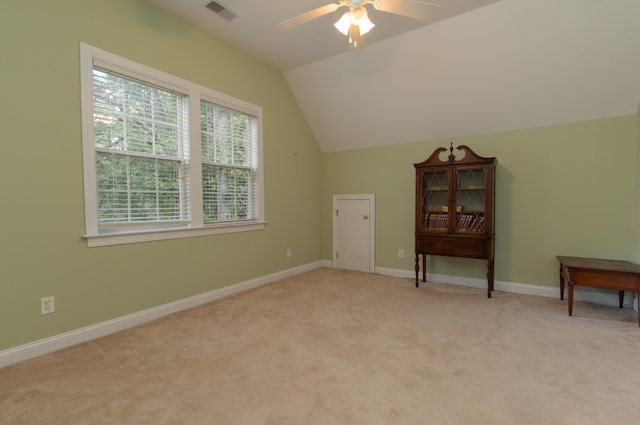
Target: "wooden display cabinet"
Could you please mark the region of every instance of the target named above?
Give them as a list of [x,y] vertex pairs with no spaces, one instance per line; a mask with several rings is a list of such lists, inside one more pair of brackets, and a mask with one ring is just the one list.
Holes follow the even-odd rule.
[[[487,273],[488,290],[487,295],[490,299],[494,281],[494,245],[495,169],[498,160],[494,157],[485,158],[478,155],[465,145],[460,145],[456,149],[464,154],[459,160],[453,153],[454,149],[452,143],[449,149],[442,147],[435,150],[428,159],[414,165],[416,172],[415,231],[415,259],[416,287],[419,286],[420,255],[422,255],[422,280],[426,283],[426,255],[462,257],[488,260]],[[439,156],[449,150],[447,161],[442,161]]]

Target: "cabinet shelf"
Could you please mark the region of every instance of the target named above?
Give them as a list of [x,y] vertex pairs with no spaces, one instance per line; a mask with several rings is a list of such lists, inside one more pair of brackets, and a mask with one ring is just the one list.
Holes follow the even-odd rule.
[[485,223],[485,219],[484,215],[470,214],[462,214],[457,217],[456,231],[463,232],[484,232],[486,228]]

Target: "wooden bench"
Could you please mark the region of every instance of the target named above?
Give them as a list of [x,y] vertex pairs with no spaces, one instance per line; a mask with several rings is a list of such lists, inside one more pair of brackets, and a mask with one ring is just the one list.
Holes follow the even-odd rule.
[[[574,285],[619,290],[619,307],[623,307],[624,291],[630,291],[640,295],[640,265],[626,261],[608,260],[577,257],[557,256],[560,263],[560,300],[564,299],[565,279],[568,284],[568,314],[572,317],[573,301]],[[637,319],[640,327],[640,308]]]

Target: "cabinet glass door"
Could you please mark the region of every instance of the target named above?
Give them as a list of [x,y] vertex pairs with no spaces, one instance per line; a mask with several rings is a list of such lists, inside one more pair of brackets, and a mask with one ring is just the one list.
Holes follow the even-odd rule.
[[448,230],[448,218],[447,211],[449,196],[449,176],[448,171],[435,171],[422,173],[422,210],[424,214],[424,219],[422,225],[422,230],[429,231],[444,231]]
[[484,169],[464,169],[456,171],[456,232],[468,232],[481,233],[485,231],[485,216],[486,178]]

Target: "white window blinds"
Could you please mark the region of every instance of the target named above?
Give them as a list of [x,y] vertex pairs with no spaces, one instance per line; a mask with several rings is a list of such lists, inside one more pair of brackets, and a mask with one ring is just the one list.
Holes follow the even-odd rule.
[[257,118],[249,114],[205,101],[201,101],[202,178],[204,218],[204,222],[219,222],[256,219],[257,213]]
[[94,115],[94,139],[96,154],[98,209],[98,220],[102,228],[120,224],[187,221],[190,217],[188,197],[189,172],[188,163],[188,106],[187,96],[122,76],[105,69],[95,67],[93,73]]

